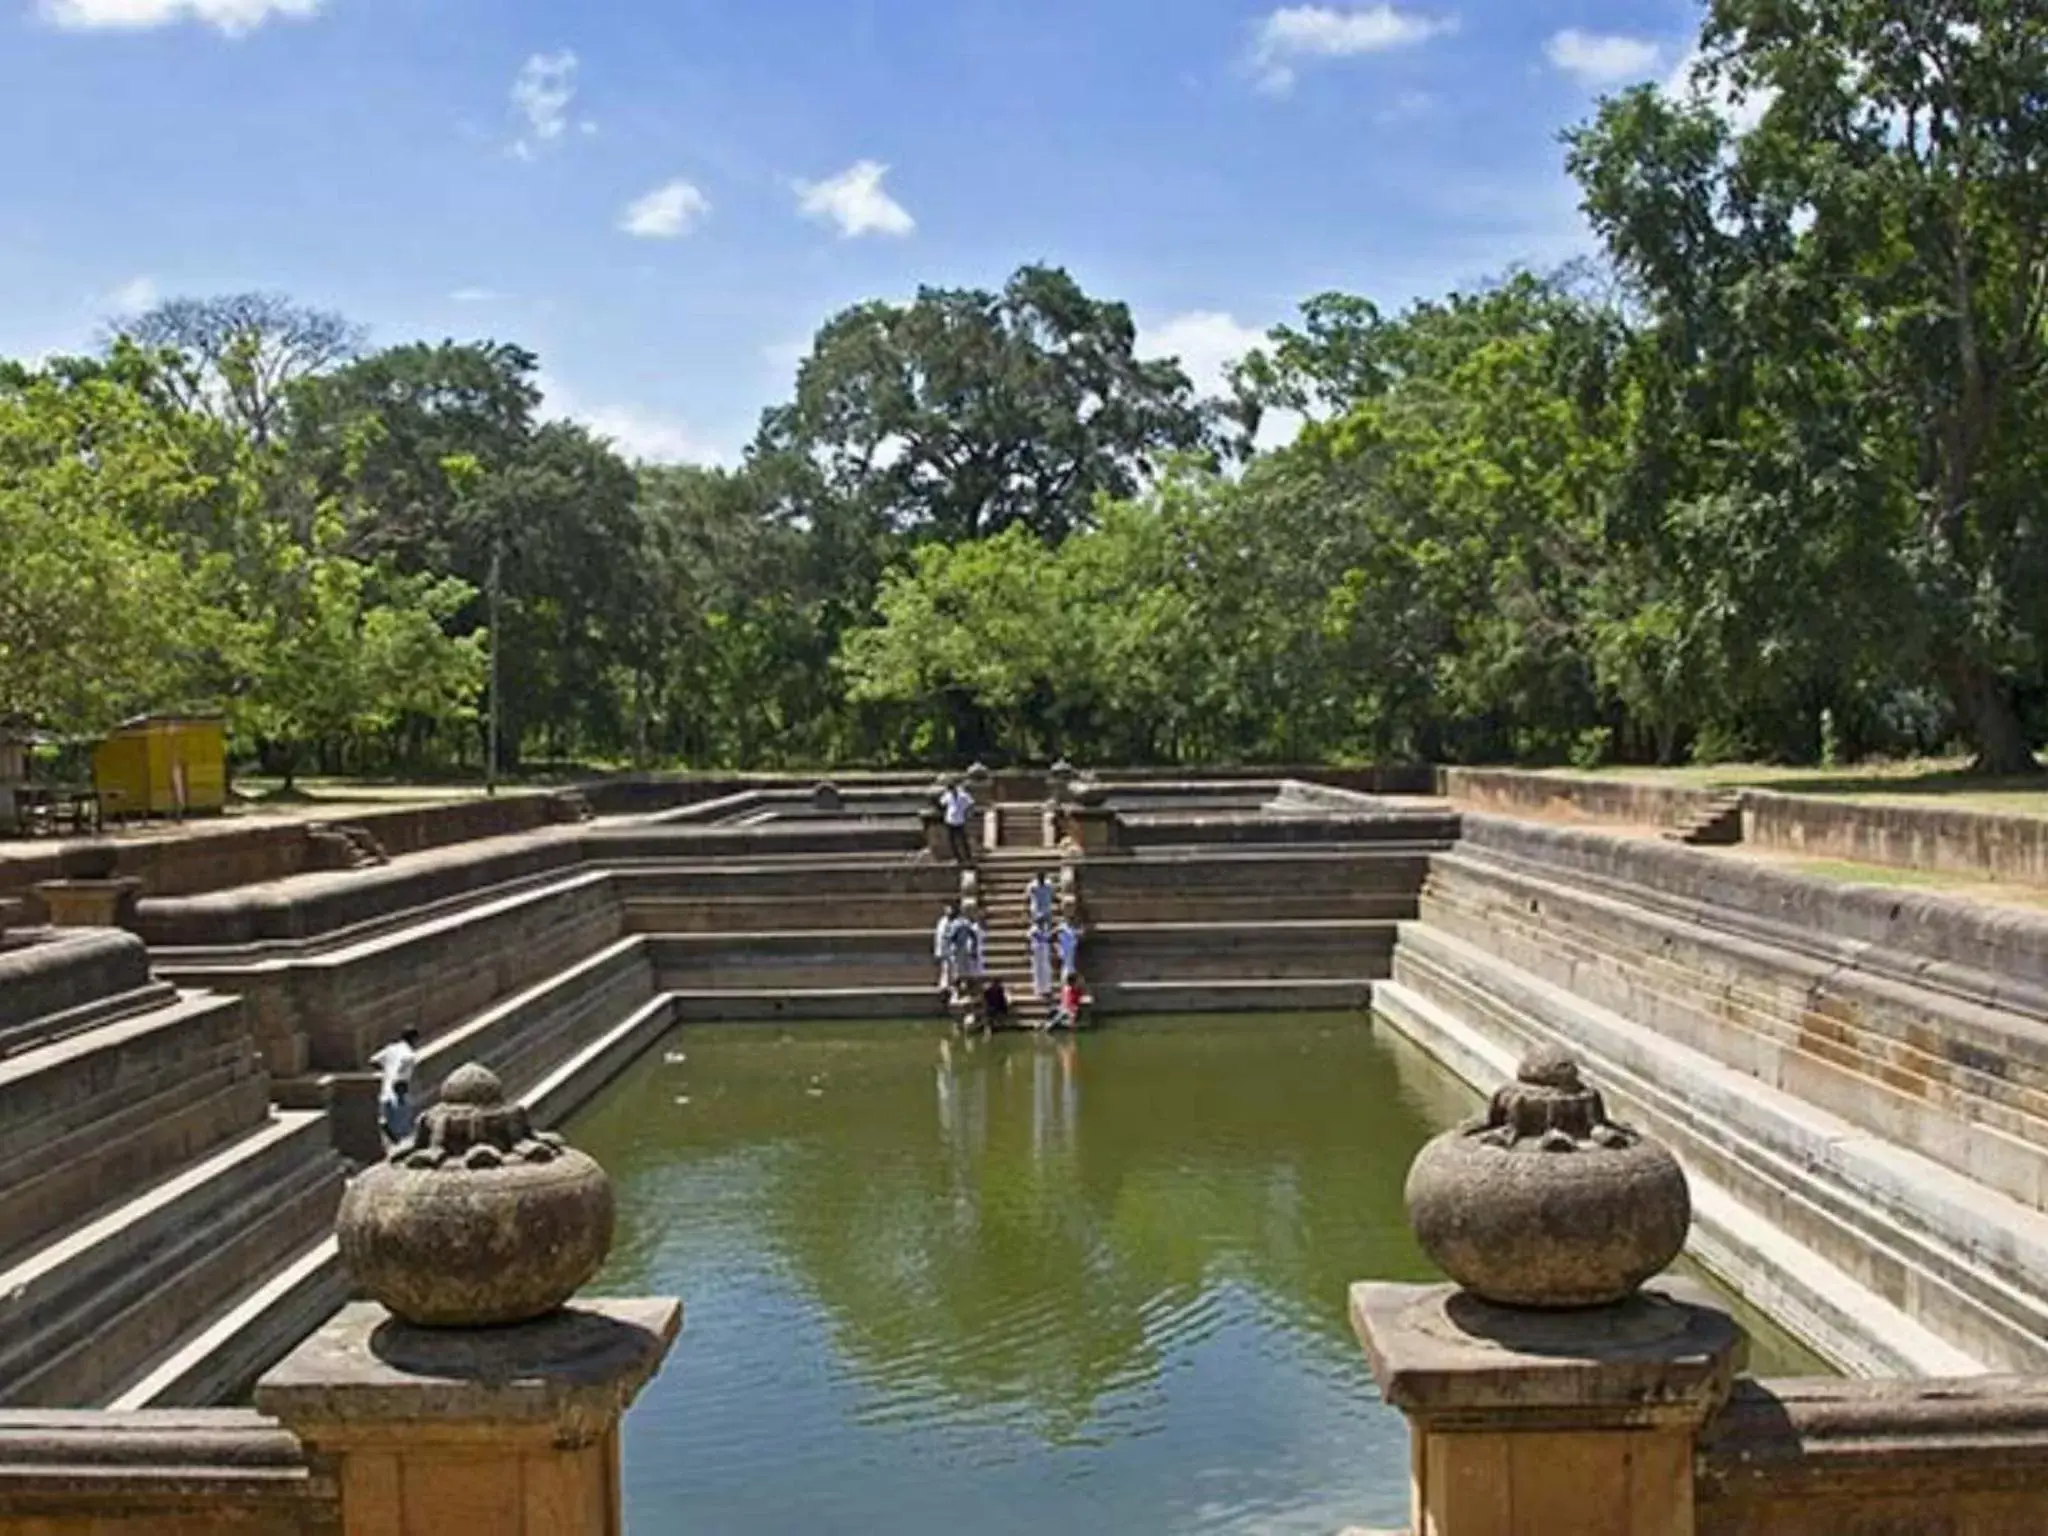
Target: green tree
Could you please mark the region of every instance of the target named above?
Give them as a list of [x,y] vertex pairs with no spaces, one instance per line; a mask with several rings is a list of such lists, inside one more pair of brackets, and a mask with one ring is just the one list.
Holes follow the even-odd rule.
[[1025,266],[998,292],[925,288],[911,304],[863,303],[824,325],[798,375],[795,399],[765,415],[752,454],[782,466],[792,512],[858,530],[852,538],[880,541],[889,533],[961,543],[1018,525],[1051,542],[1086,524],[1097,495],[1130,496],[1169,453],[1210,447],[1210,423],[1177,363],[1135,357],[1135,327],[1125,305],[1090,298],[1063,270]]
[[[2036,769],[2018,699],[2042,672],[2048,539],[2037,508],[2048,386],[2048,13],[2016,0],[1941,0],[1907,7],[1867,0],[1715,0],[1704,33],[1703,84],[1769,102],[1755,129],[1739,133],[1706,105],[1675,103],[1645,88],[1611,101],[1572,141],[1571,160],[1593,218],[1650,320],[1643,376],[1657,403],[1645,415],[1633,481],[1667,516],[1695,576],[1682,601],[1723,644],[1751,699],[1800,689],[1860,645],[1875,649],[1895,671],[1939,684],[1984,770],[2009,774]],[[1716,570],[1757,577],[1741,592],[1715,588]]]
[[200,703],[208,653],[226,625],[198,579],[185,534],[227,521],[253,488],[241,464],[206,421],[166,404],[158,389],[162,360],[123,345],[107,360],[61,359],[35,370],[0,364],[0,714],[22,714],[68,730],[94,730],[135,711]]

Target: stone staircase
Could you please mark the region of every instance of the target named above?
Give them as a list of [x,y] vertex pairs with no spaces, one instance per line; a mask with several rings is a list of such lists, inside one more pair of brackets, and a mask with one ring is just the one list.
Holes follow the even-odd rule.
[[[233,1391],[342,1299],[341,1282],[276,1291],[252,1310],[248,1300],[325,1239],[342,1186],[342,1164],[332,1150],[325,1114],[275,1111],[241,1004],[233,998],[180,992],[12,1054],[0,1063],[0,1403],[10,1407],[105,1404],[155,1375],[167,1402],[208,1402]],[[233,1351],[190,1353],[188,1344],[238,1308],[244,1314]]]
[[1036,872],[1056,873],[1057,857],[1042,847],[1036,849],[998,850],[984,855],[978,869],[978,899],[988,931],[984,962],[990,975],[1001,979],[1015,1009],[1023,1010],[1032,1002],[1027,888]]
[[1499,1080],[1528,1045],[1558,1041],[1578,1051],[1615,1104],[1672,1144],[1695,1178],[1695,1251],[1713,1268],[1856,1374],[1962,1374],[1974,1369],[2042,1370],[2048,1359],[2048,1212],[2048,1082],[2026,1058],[2036,1022],[1940,989],[1967,980],[1951,967],[1910,986],[1791,946],[1821,939],[1790,928],[1781,942],[1704,927],[1688,913],[1659,910],[1655,893],[1546,877],[1547,871],[1463,853],[1438,857],[1421,902],[1421,923],[1403,925],[1392,981],[1374,988],[1374,1013],[1481,1085]]
[[381,844],[367,828],[355,825],[311,823],[305,829],[309,850],[308,868],[318,871],[343,871],[370,868],[390,863],[389,856]]
[[1715,794],[1709,802],[1690,812],[1678,823],[1661,834],[1666,840],[1690,846],[1734,846],[1742,841],[1742,792],[1730,790]]

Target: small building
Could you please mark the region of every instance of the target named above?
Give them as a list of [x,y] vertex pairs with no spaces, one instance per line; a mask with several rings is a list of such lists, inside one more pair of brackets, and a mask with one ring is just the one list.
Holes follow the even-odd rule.
[[156,715],[128,721],[110,733],[93,750],[93,779],[108,815],[181,815],[197,812],[218,812],[224,808],[227,788],[224,721],[218,716]]

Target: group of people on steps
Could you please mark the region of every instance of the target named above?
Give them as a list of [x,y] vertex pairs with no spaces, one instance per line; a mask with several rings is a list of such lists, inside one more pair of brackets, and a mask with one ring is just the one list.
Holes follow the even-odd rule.
[[[1050,876],[1040,871],[1027,888],[1027,918],[1033,999],[1049,1006],[1040,1028],[1077,1028],[1084,998],[1078,968],[1079,930],[1057,911],[1057,894]],[[1006,1020],[1012,1008],[1001,978],[988,976],[986,964],[987,928],[979,912],[954,901],[941,914],[934,929],[933,948],[940,992],[975,1015],[981,1023],[992,1025]]]

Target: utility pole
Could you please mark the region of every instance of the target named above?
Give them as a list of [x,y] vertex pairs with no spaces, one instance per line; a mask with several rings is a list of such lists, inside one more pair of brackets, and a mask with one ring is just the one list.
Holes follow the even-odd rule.
[[499,759],[501,697],[500,678],[501,629],[500,622],[502,532],[494,518],[488,597],[490,648],[488,738],[486,770],[486,793],[495,797]]

